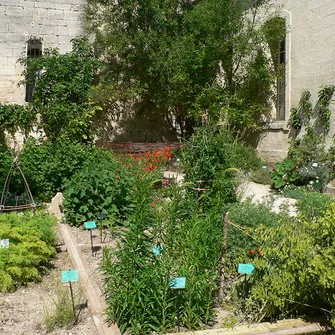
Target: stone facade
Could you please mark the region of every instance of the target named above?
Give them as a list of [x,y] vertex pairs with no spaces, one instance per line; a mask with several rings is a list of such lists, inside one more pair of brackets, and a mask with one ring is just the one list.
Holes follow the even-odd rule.
[[34,38],[42,40],[42,50],[45,48],[58,48],[62,54],[71,51],[71,39],[82,34],[81,23],[81,16],[86,0],[0,0],[0,103],[10,103],[25,104],[25,87],[18,87],[18,83],[22,78],[22,67],[18,62],[19,58],[27,55],[27,44],[29,40]]
[[[302,91],[308,89],[311,93],[311,101],[314,107],[318,101],[318,93],[322,85],[335,85],[335,1],[331,0],[272,0],[273,10],[277,12],[286,22],[287,31],[286,38],[286,66],[285,83],[286,87],[285,92],[285,120],[274,120],[265,131],[258,145],[258,150],[265,160],[272,161],[283,159],[287,154],[288,146],[288,141],[291,137],[292,131],[289,127],[289,112],[292,107],[298,105]],[[328,138],[329,145],[334,134],[335,128],[335,120],[333,116],[330,132]]]
[[[313,107],[317,104],[319,91],[322,85],[330,85],[335,83],[335,0],[272,0],[272,11],[277,13],[285,20],[287,31],[285,43],[285,115],[277,121],[275,111],[273,120],[265,130],[259,140],[257,149],[264,159],[268,161],[274,161],[282,159],[286,156],[292,131],[289,127],[289,112],[292,107],[298,105],[302,91],[307,89],[311,92]],[[33,38],[41,39],[42,48],[54,47],[59,49],[62,54],[71,51],[71,39],[83,34],[81,17],[86,0],[0,0],[0,103],[25,103],[25,87],[18,87],[18,83],[22,78],[22,66],[17,62],[20,57],[27,55],[27,42]],[[114,119],[110,124],[104,124],[105,133],[100,134],[108,140],[137,141],[175,140],[174,134],[168,130],[169,125],[162,120],[157,120],[153,117],[149,119],[139,119],[131,118],[133,122],[123,122],[127,126],[124,131]],[[332,121],[328,143],[335,132],[335,120]]]

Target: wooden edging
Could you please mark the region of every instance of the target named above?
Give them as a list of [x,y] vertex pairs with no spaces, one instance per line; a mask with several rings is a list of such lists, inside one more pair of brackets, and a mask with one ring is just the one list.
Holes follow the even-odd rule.
[[[273,323],[266,322],[264,323],[237,326],[231,329],[224,328],[203,330],[199,331],[189,332],[182,332],[177,335],[282,335],[305,334],[319,332],[321,333],[326,330],[317,323],[308,323],[300,319],[291,319],[287,320],[284,320]],[[171,333],[166,335],[176,335]]]
[[105,312],[107,305],[103,297],[100,289],[94,279],[93,275],[90,270],[81,254],[80,250],[68,225],[59,223],[59,228],[65,244],[68,253],[74,267],[74,268],[78,270],[80,284],[88,301],[88,307],[91,314],[99,335],[122,335],[116,324],[109,326],[106,321]]

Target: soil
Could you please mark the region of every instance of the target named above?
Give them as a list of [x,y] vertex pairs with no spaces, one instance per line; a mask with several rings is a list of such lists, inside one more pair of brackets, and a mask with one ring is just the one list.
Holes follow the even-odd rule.
[[[98,335],[95,325],[87,307],[86,300],[78,283],[72,283],[72,286],[75,298],[79,300],[80,309],[78,311],[79,315],[77,324],[69,329],[58,329],[48,332],[45,323],[45,317],[48,312],[52,312],[60,285],[69,286],[61,283],[61,272],[66,270],[73,269],[68,253],[65,250],[64,246],[60,246],[63,251],[59,251],[56,256],[51,262],[50,271],[44,275],[41,282],[27,285],[12,293],[0,293],[0,335],[37,335],[42,334],[65,335]],[[94,248],[94,257],[92,255],[89,232],[79,228],[72,227],[71,229],[82,252],[83,257],[91,270],[100,288],[102,289],[102,276],[99,270],[99,266],[102,258],[102,250],[101,246]],[[113,244],[111,237],[105,237],[103,243],[101,244],[99,232],[95,230],[92,235],[94,244],[107,245]],[[60,244],[62,244],[62,240],[59,236]]]
[[[81,306],[79,318],[77,324],[69,329],[57,329],[48,333],[46,328],[44,319],[47,311],[52,311],[57,294],[57,287],[68,284],[61,284],[61,272],[73,268],[72,264],[66,251],[59,251],[51,263],[51,270],[43,277],[41,282],[22,287],[12,293],[0,293],[0,335],[37,335],[42,334],[65,335],[98,335],[93,321],[85,304],[85,299],[82,292],[80,292],[79,283],[72,283],[75,296],[81,297]],[[102,292],[103,288],[102,274],[99,270],[99,266],[102,258],[102,251],[104,246],[114,246],[115,242],[112,237],[103,235],[103,242],[98,230],[93,230],[93,256],[91,251],[90,233],[82,228],[71,227],[72,232],[79,246],[83,256]],[[270,191],[261,185],[250,183],[242,190],[243,198],[251,197],[256,202],[265,202]],[[218,308],[218,314],[214,328],[220,327],[225,319],[229,316],[229,312],[225,311],[221,308]],[[59,236],[60,245],[63,242],[61,237]]]

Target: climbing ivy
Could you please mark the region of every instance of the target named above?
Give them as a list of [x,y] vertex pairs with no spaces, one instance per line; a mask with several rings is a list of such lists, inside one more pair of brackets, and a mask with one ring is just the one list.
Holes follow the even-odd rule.
[[335,86],[333,85],[324,85],[318,94],[319,102],[320,106],[319,107],[319,112],[320,118],[324,126],[326,131],[329,131],[330,125],[330,120],[332,112],[329,108],[329,105],[331,101],[333,95],[335,91]]
[[6,104],[0,104],[0,130],[6,130],[13,135],[19,129],[26,134],[30,132],[33,126],[36,121],[36,112],[32,106],[30,105]]
[[304,125],[308,125],[312,116],[312,110],[313,112],[312,104],[310,100],[311,94],[309,90],[303,90],[301,94],[301,98],[299,104],[299,109],[301,110],[304,117]]

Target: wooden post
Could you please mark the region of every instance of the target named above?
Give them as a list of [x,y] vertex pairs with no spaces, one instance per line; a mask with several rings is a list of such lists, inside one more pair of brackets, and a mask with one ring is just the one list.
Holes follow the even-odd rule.
[[228,211],[225,216],[224,221],[224,232],[221,257],[220,277],[220,284],[219,295],[219,299],[223,299],[224,285],[224,275],[226,259],[227,248],[228,230],[229,220],[228,215],[229,217],[229,211]]

